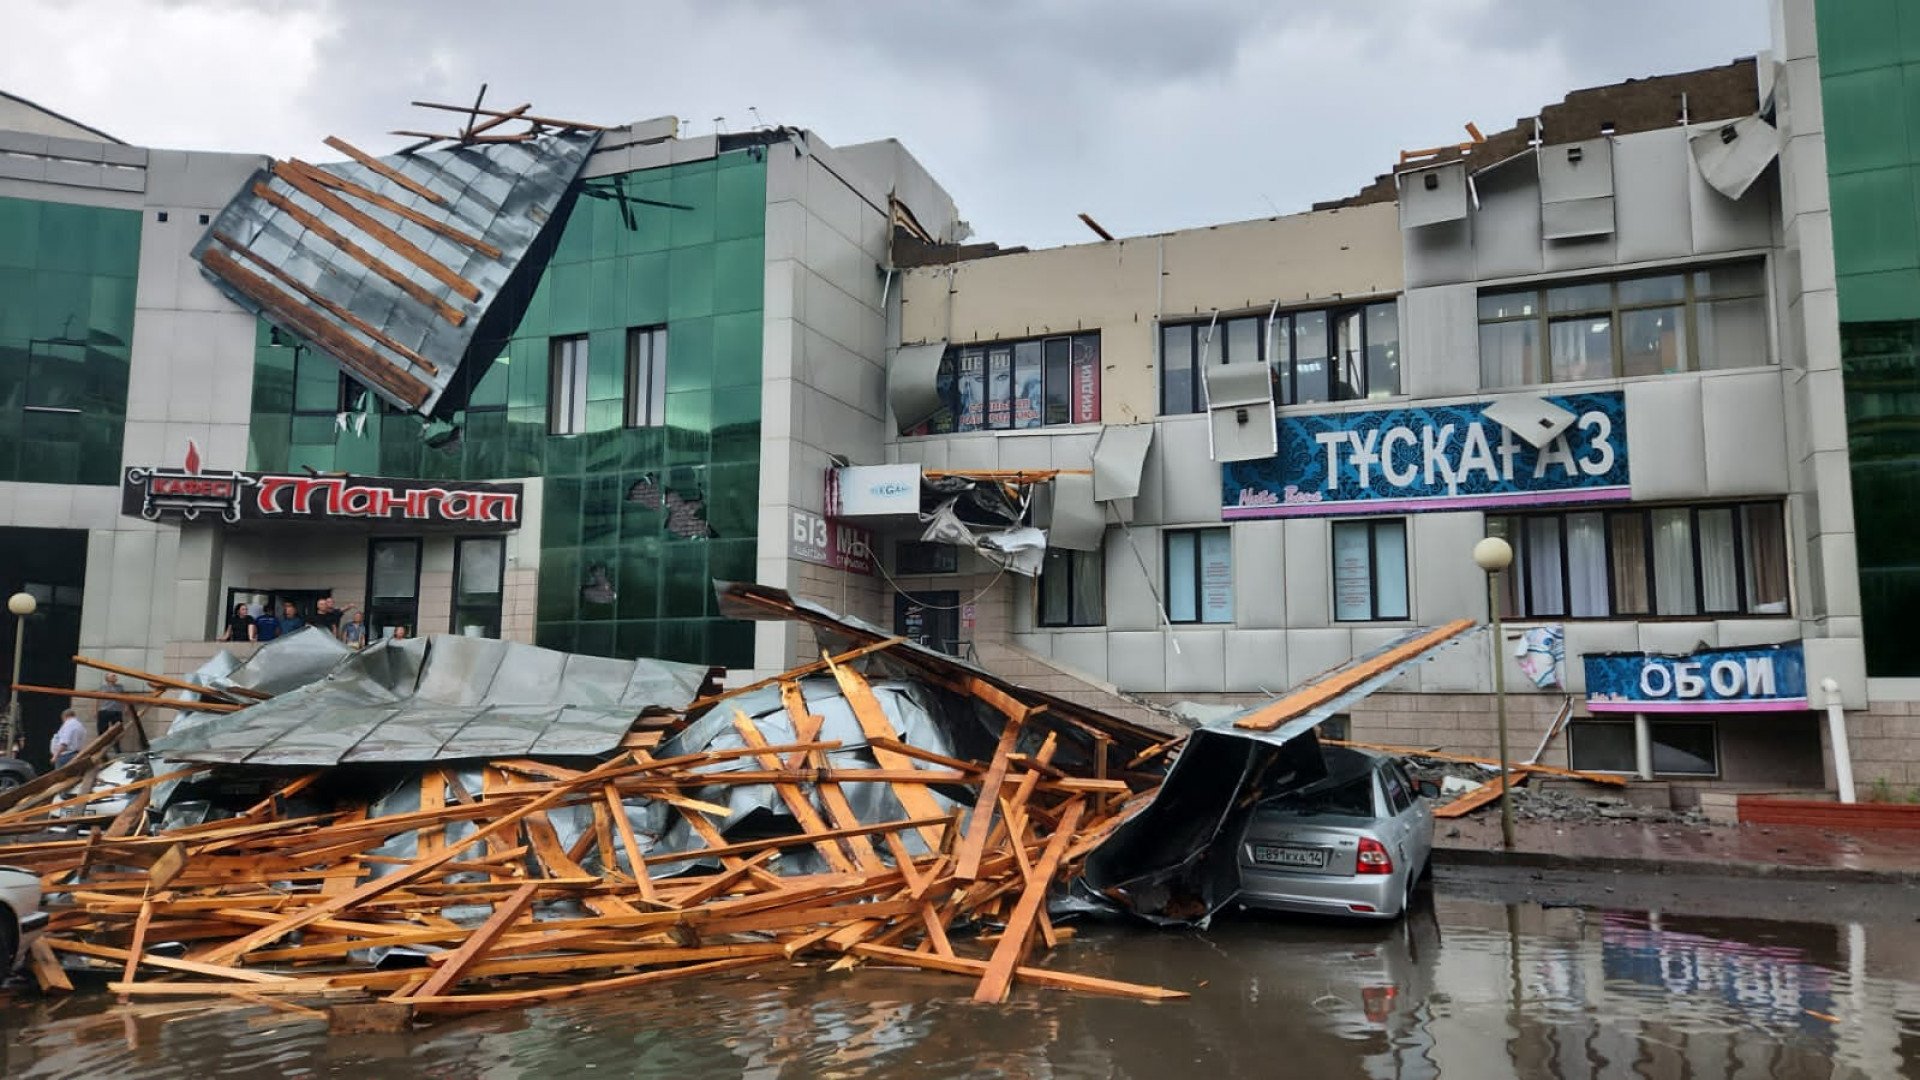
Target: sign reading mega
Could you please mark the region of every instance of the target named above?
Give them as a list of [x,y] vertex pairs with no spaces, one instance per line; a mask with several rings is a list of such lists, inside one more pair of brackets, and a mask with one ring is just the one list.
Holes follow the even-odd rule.
[[1224,518],[1349,515],[1624,500],[1630,498],[1624,399],[1619,391],[1549,396],[1545,400],[1574,414],[1573,426],[1538,450],[1484,414],[1489,402],[1286,416],[1278,420],[1278,455],[1270,458],[1222,464]]
[[122,479],[122,513],[154,521],[170,518],[196,522],[204,515],[231,524],[247,521],[389,520],[429,524],[517,527],[520,523],[523,489],[520,483],[442,482],[335,475],[304,475],[202,470],[197,448],[190,444],[183,468],[128,466]]
[[1684,655],[1633,653],[1587,654],[1584,660],[1589,712],[1656,713],[1722,711],[1798,711],[1808,708],[1804,653],[1800,642],[1779,645],[1700,650]]

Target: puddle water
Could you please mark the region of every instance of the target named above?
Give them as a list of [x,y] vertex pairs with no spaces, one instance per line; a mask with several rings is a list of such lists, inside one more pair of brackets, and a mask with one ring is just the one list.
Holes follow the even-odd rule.
[[0,1071],[9,1077],[220,1078],[408,1075],[441,1078],[545,1076],[802,1077],[1364,1077],[1877,1078],[1920,1075],[1920,940],[1899,924],[1868,927],[1493,904],[1441,897],[1405,923],[1382,927],[1233,917],[1200,934],[1088,926],[1049,963],[1069,970],[1188,989],[1192,1000],[1159,1005],[1023,988],[1008,1007],[974,1006],[960,978],[875,968],[840,976],[791,967],[441,1024],[409,1034],[329,1038],[322,1025],[254,1010],[181,1015],[174,1004],[108,1010],[104,994],[85,994],[58,1006],[32,997],[0,1006]]

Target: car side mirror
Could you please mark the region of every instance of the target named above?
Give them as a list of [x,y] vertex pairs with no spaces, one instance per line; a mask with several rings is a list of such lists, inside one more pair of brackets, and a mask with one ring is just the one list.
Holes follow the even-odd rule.
[[1442,793],[1440,784],[1431,780],[1422,779],[1415,782],[1416,791],[1420,796],[1431,799],[1438,799]]

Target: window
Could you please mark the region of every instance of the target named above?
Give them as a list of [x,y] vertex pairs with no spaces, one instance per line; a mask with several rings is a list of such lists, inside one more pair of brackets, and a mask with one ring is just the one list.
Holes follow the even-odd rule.
[[1790,613],[1783,510],[1777,502],[1748,504],[1489,516],[1488,533],[1506,538],[1515,550],[1514,563],[1503,577],[1504,615],[1516,618],[1604,618],[1618,616],[1781,615]]
[[896,540],[894,546],[895,573],[906,575],[928,575],[958,573],[958,548],[949,544],[921,541]]
[[417,629],[419,572],[421,541],[416,538],[400,539],[376,539],[369,542],[368,590],[367,620],[372,637],[386,637],[396,628],[403,628],[410,636]]
[[557,435],[585,432],[588,407],[588,338],[584,335],[552,339],[551,347],[549,385],[549,433]]
[[1165,534],[1166,601],[1169,622],[1177,623],[1231,623],[1233,619],[1233,594],[1230,528],[1212,528],[1203,530],[1171,531]]
[[943,404],[939,413],[909,434],[921,435],[986,430],[1017,430],[1064,424],[1097,423],[1100,418],[1100,337],[1096,332],[1024,340],[951,347],[943,358],[937,383]]
[[493,638],[500,637],[503,605],[503,582],[506,541],[504,537],[465,537],[455,539],[455,582],[451,627],[452,633]]
[[[1718,776],[1717,726],[1710,721],[1649,720],[1653,772],[1657,775]],[[1637,771],[1634,725],[1631,721],[1574,720],[1569,726],[1569,753],[1571,768],[1598,772],[1633,773]]]
[[667,328],[662,326],[629,329],[626,344],[626,412],[625,423],[627,427],[664,427],[667,378]]
[[1378,772],[1390,815],[1397,815],[1412,807],[1413,798],[1411,790],[1398,770],[1390,763],[1383,763]]
[[1671,271],[1609,281],[1583,282],[1481,294],[1479,308],[1482,386],[1487,388],[1752,366],[1769,362],[1763,263],[1749,262],[1692,271]]
[[1051,549],[1046,554],[1039,580],[1040,604],[1039,621],[1042,626],[1099,626],[1104,624],[1104,600],[1103,557],[1100,551],[1085,552]]
[[340,413],[357,411],[366,388],[326,355],[304,345],[294,345],[294,391],[293,414],[332,417]]
[[1271,367],[1276,403],[1283,405],[1396,396],[1401,388],[1397,303],[1385,301],[1368,305],[1329,310],[1286,312],[1273,316],[1249,315],[1161,327],[1162,414],[1173,415],[1205,410],[1202,368],[1205,364],[1261,362]]
[[1334,609],[1336,621],[1404,620],[1410,617],[1406,562],[1406,524],[1404,518],[1337,522],[1332,525]]

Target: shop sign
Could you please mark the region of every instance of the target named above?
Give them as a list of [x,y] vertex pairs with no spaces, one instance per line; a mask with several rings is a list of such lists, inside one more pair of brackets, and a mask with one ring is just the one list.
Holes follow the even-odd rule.
[[1779,645],[1700,650],[1682,655],[1635,653],[1587,654],[1584,659],[1589,712],[1659,713],[1729,711],[1800,711],[1808,708],[1804,653],[1800,642]]
[[519,526],[523,489],[521,484],[423,481],[338,475],[304,475],[204,470],[197,447],[190,443],[182,467],[132,466],[125,470],[122,487],[122,513],[152,521],[167,519],[198,521],[204,516],[232,524],[244,521],[400,521],[429,524]]
[[1538,450],[1483,414],[1490,400],[1443,406],[1368,410],[1279,418],[1277,456],[1222,464],[1223,515],[1226,519],[1412,512],[1625,500],[1631,497],[1624,397],[1617,391],[1546,397],[1577,417],[1571,428]]
[[810,511],[796,509],[792,511],[789,543],[790,557],[819,565],[864,575],[873,574],[873,534],[868,530],[830,519]]
[[853,517],[899,515],[917,516],[921,508],[921,467],[917,464],[840,467],[830,471],[827,504],[833,517]]
[[1075,338],[1072,348],[1071,371],[1071,394],[1072,404],[1071,423],[1094,423],[1100,420],[1100,375],[1098,337]]

